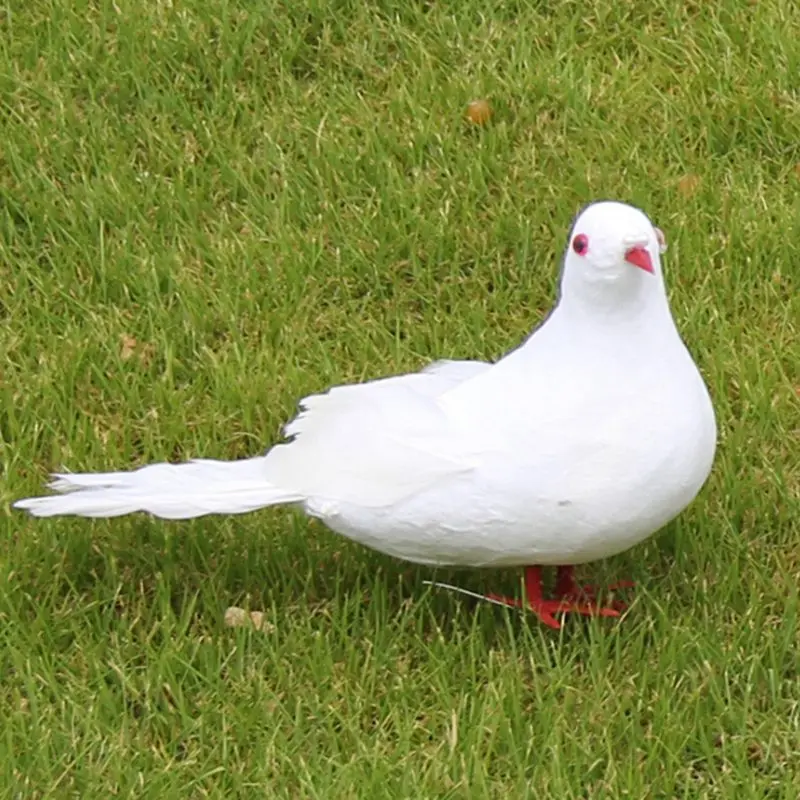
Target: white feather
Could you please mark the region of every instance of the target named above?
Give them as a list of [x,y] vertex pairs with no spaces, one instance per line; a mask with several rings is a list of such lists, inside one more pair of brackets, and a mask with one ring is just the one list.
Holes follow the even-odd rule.
[[233,514],[246,513],[272,504],[298,502],[303,497],[269,485],[264,478],[264,457],[230,462],[198,460],[176,465],[164,463],[147,466],[134,471],[90,474],[57,474],[49,487],[62,494],[17,501],[14,506],[40,517],[71,515],[90,517],[111,517],[142,511],[167,519],[186,519],[211,514]]
[[[486,363],[470,361],[439,361],[427,366],[422,372],[392,377],[353,386],[336,387],[326,394],[311,396],[301,401],[302,413],[285,428],[287,435],[297,437],[293,442],[277,446],[265,456],[232,462],[197,459],[184,464],[157,464],[126,472],[55,474],[49,488],[61,494],[17,501],[13,506],[40,517],[68,515],[111,517],[142,511],[167,519],[186,519],[211,514],[240,514],[277,504],[305,502],[312,498],[339,502],[360,501],[370,506],[387,504],[418,491],[440,479],[468,468],[457,453],[435,452],[435,438],[442,439],[444,420],[432,398],[466,379],[490,368]],[[374,459],[376,446],[389,458]]]

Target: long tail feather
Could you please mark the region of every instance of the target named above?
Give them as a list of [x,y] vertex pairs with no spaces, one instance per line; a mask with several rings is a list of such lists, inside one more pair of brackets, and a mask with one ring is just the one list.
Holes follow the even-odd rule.
[[13,507],[25,510],[38,517],[73,515],[88,517],[111,517],[142,511],[167,519],[186,519],[211,514],[234,514],[250,512],[267,506],[302,501],[304,497],[272,485],[264,477],[264,457],[237,461],[196,460],[176,465],[163,463],[148,466],[129,472],[70,474],[56,474],[48,487],[60,494],[24,499],[16,502]]

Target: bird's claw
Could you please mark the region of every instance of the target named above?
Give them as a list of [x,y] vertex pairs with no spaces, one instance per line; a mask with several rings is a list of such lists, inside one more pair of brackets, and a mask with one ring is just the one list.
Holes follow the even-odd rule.
[[486,599],[494,603],[514,608],[519,608],[532,611],[542,623],[554,629],[558,629],[562,627],[555,615],[570,613],[577,613],[585,616],[604,617],[619,617],[621,612],[624,608],[602,606],[590,599],[565,597],[551,600],[525,601],[518,598],[510,598],[493,594],[487,594]]

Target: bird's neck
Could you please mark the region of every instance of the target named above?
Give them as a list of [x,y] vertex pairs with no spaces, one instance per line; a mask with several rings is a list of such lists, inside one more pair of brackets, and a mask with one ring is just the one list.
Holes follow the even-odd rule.
[[552,357],[558,359],[568,356],[566,351],[583,353],[587,357],[604,357],[613,354],[614,361],[627,356],[635,360],[641,356],[652,357],[653,352],[665,352],[660,348],[672,346],[683,347],[670,312],[666,296],[653,296],[640,303],[618,303],[590,302],[582,296],[573,294],[562,298],[541,327],[534,331],[522,348],[535,357]]
[[647,332],[671,334],[676,331],[663,285],[655,286],[649,282],[656,280],[661,283],[661,277],[643,276],[645,281],[632,281],[626,285],[611,286],[601,283],[567,286],[562,283],[560,299],[551,317],[559,319],[560,323],[576,331],[584,331],[590,336],[603,334],[630,336]]

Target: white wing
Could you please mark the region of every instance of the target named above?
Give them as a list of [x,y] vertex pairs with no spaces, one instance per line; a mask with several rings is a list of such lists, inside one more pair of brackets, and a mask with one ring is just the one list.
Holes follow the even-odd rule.
[[[487,371],[492,365],[486,362],[476,361],[440,360],[432,363],[416,374],[426,376],[428,386],[430,391],[435,391],[437,395],[478,375]],[[413,375],[400,376],[406,378],[413,378]]]
[[285,429],[286,436],[294,437],[291,442],[275,446],[265,457],[265,478],[270,484],[306,497],[312,505],[353,504],[368,507],[388,506],[442,481],[472,469],[476,461],[467,436],[455,428],[436,400],[442,393],[490,368],[486,363],[445,361],[432,364],[425,371],[356,385],[336,387],[324,394],[307,397],[300,404],[302,411]]

